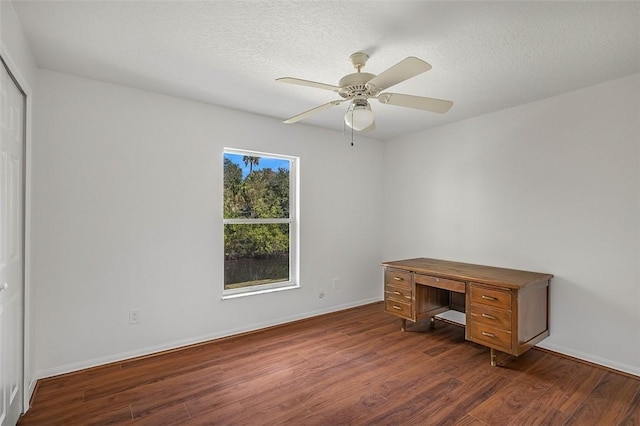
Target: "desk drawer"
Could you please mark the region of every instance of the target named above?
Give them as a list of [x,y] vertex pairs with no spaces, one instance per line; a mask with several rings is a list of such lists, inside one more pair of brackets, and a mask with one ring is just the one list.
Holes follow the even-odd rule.
[[412,283],[412,273],[402,270],[387,268],[385,270],[385,289],[388,285],[392,286],[411,289]]
[[437,277],[430,276],[426,275],[416,274],[414,276],[415,283],[443,289],[452,291],[460,293],[465,293],[465,288],[466,286],[464,282],[458,281]]
[[500,309],[511,310],[511,293],[508,291],[503,291],[483,286],[475,283],[470,283],[470,300],[472,304],[477,304],[484,305]]
[[468,326],[468,340],[506,352],[510,354],[511,348],[511,332],[491,327],[472,321]]
[[386,312],[408,319],[413,320],[413,316],[412,309],[413,305],[410,303],[400,302],[396,300],[386,299],[385,302],[385,308]]
[[467,308],[468,315],[470,315],[469,321],[509,331],[513,328],[511,324],[512,316],[510,311],[498,309],[494,309],[481,305],[472,304],[471,306]]
[[406,303],[410,303],[413,299],[412,290],[410,287],[408,288],[401,286],[386,284],[385,287],[385,297],[403,301]]

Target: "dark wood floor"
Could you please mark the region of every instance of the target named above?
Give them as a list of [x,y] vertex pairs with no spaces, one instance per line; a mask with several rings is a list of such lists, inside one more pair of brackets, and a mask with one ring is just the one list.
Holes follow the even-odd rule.
[[400,321],[384,313],[382,304],[373,304],[235,338],[227,339],[156,356],[119,363],[40,381],[29,411],[20,421],[21,425],[50,424],[174,424],[189,425],[212,424],[230,425],[243,424],[304,425],[375,424],[526,425],[532,424],[613,425],[640,425],[640,381],[535,349],[516,359],[506,359],[501,367],[490,367],[488,349],[464,340],[464,329],[439,323],[435,331],[421,325],[404,334],[399,329]]

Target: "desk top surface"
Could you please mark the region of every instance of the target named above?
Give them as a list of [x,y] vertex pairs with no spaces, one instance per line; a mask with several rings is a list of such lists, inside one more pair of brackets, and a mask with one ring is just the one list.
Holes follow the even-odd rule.
[[553,274],[526,271],[449,261],[425,258],[414,258],[402,260],[383,262],[382,265],[389,267],[425,274],[464,281],[470,281],[480,283],[500,286],[517,289],[553,278]]

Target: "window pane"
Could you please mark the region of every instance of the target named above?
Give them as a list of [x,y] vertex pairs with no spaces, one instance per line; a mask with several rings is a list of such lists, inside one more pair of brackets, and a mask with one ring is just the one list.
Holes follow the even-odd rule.
[[289,218],[289,198],[290,160],[261,156],[252,156],[224,153],[224,218]]
[[225,261],[224,268],[225,290],[273,283],[289,281],[289,224],[224,224]]

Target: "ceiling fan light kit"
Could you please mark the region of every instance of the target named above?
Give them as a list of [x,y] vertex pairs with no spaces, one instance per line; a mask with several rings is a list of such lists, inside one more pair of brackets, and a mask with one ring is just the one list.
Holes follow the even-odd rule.
[[374,126],[374,114],[367,99],[376,99],[381,103],[439,113],[446,113],[453,105],[452,101],[409,95],[393,93],[381,93],[383,90],[431,69],[431,65],[424,61],[415,57],[408,57],[378,75],[361,72],[369,57],[366,53],[356,52],[349,57],[356,71],[343,77],[339,80],[338,86],[290,77],[279,78],[275,81],[317,88],[337,92],[343,99],[335,100],[309,110],[285,120],[284,123],[294,123],[326,109],[339,105],[346,101],[351,101],[344,118],[346,125],[357,131],[373,130]]
[[373,124],[374,118],[373,113],[369,104],[366,99],[356,99],[351,104],[344,117],[346,125],[357,131],[362,131],[368,128]]

